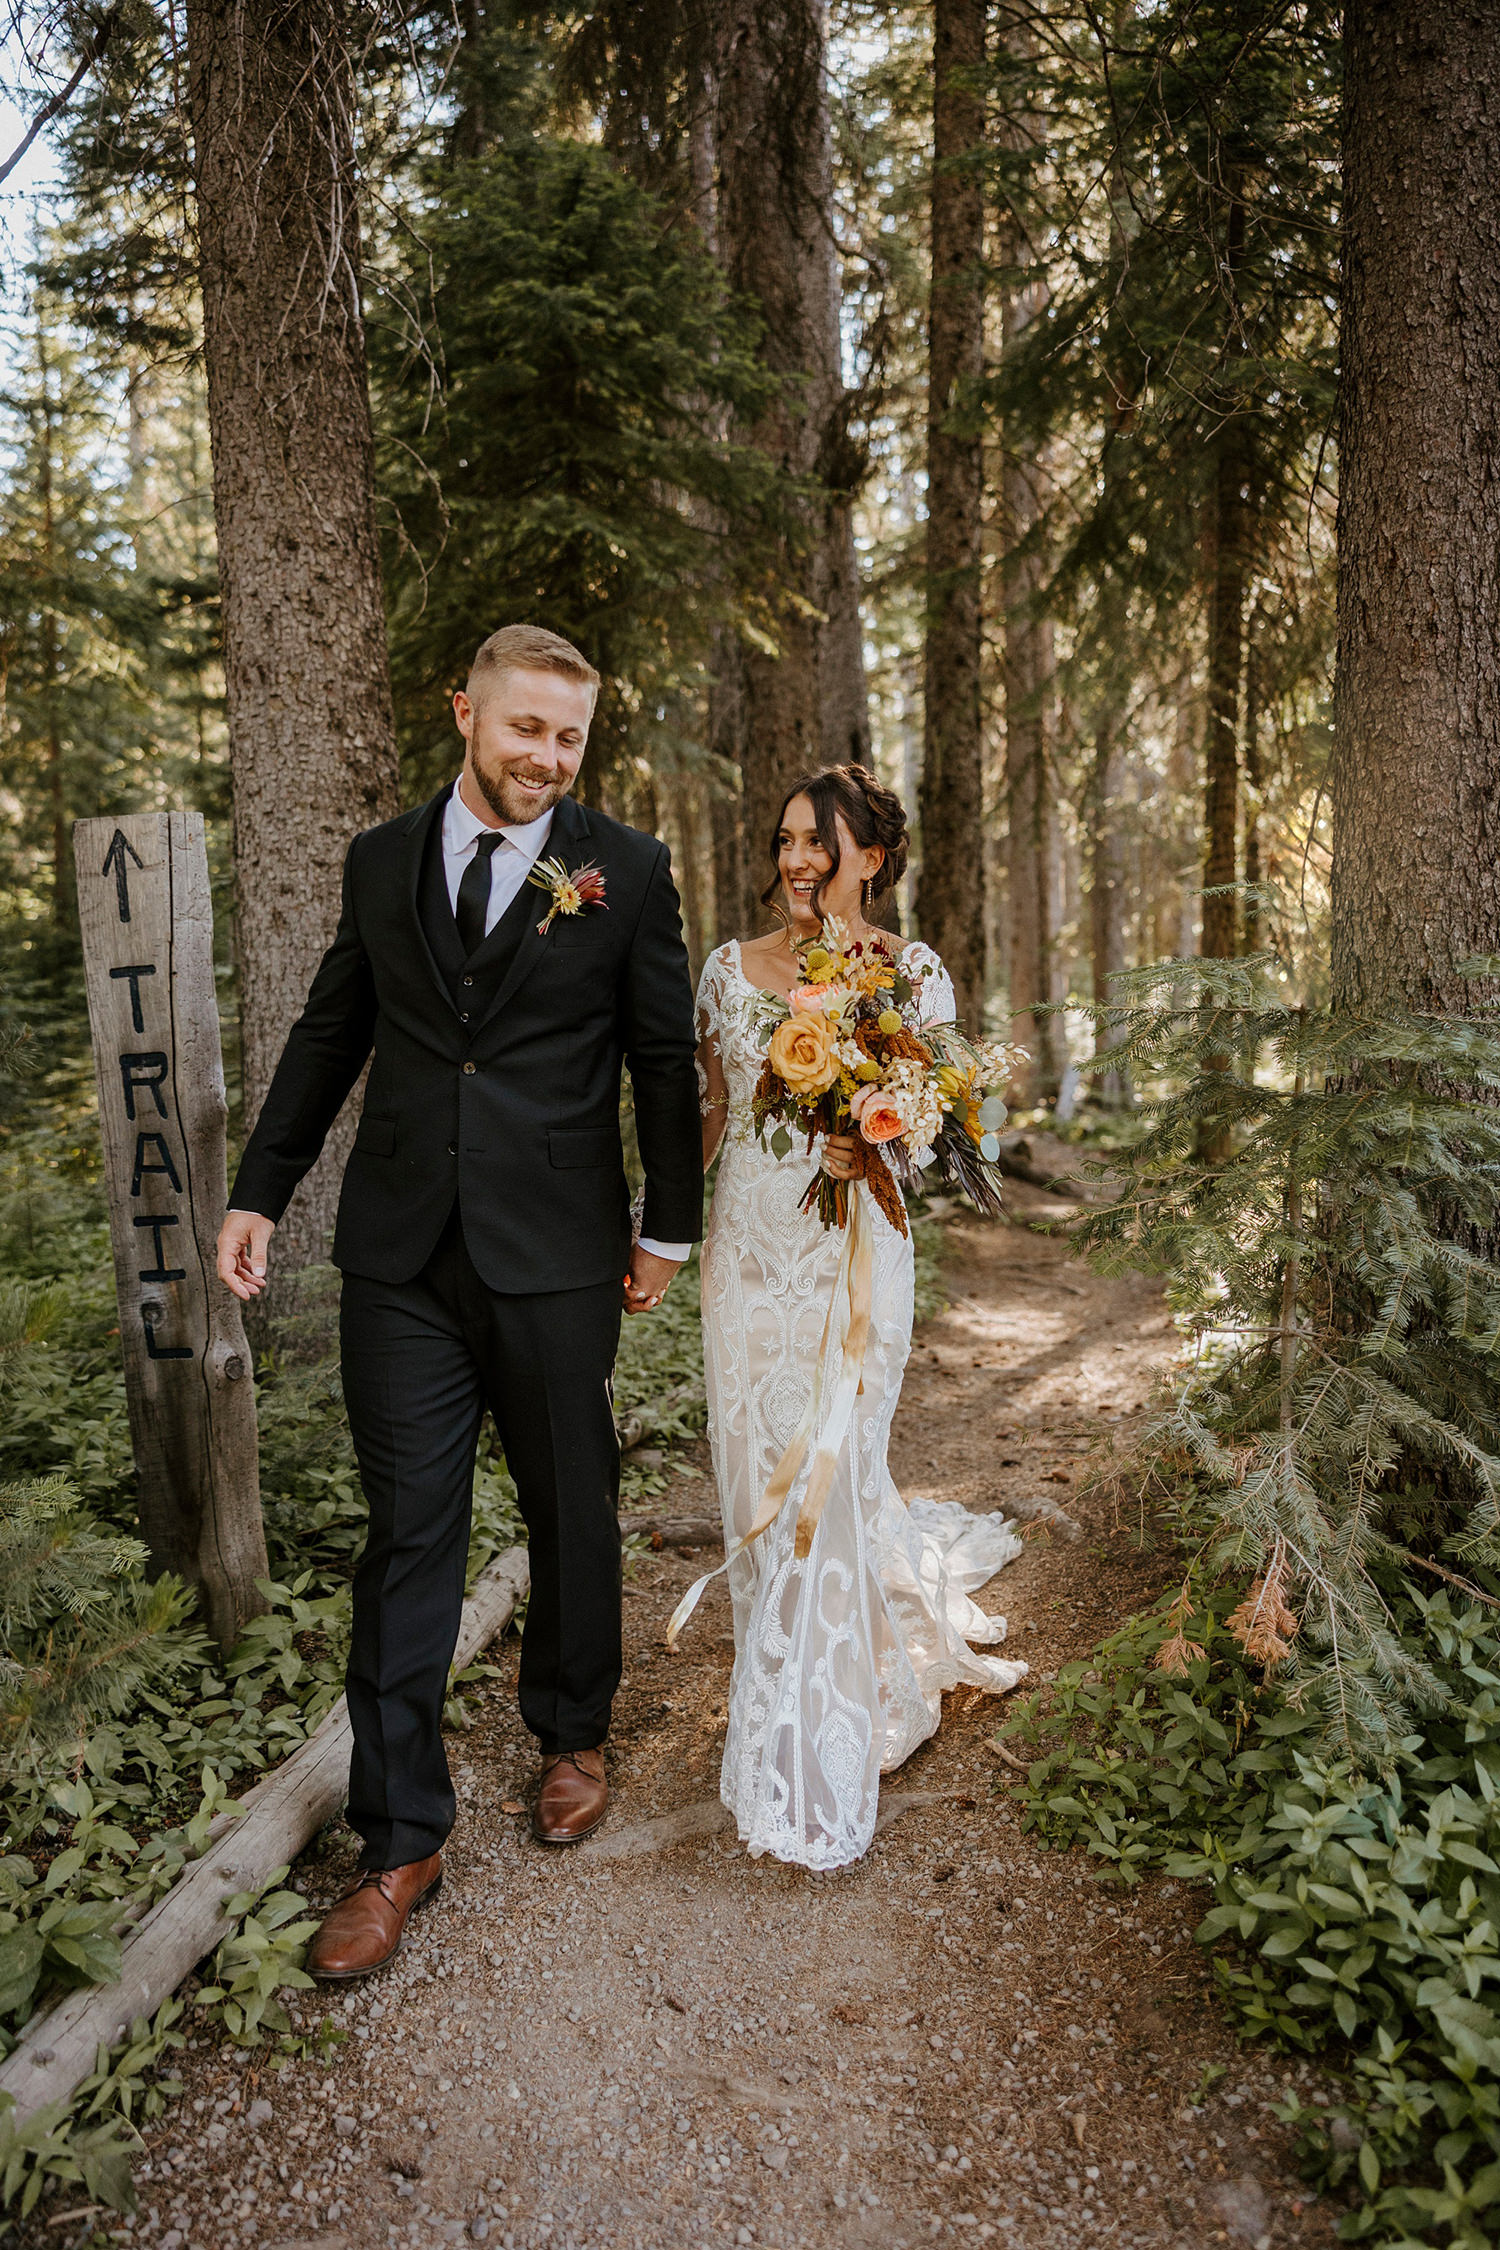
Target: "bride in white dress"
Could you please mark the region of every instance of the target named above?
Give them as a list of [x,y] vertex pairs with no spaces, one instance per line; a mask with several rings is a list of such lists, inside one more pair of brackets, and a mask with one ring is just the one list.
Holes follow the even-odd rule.
[[[857,1861],[873,1838],[880,1775],[898,1766],[940,1725],[942,1692],[964,1682],[1002,1693],[1024,1677],[1027,1666],[970,1647],[1003,1639],[1006,1621],[984,1614],[969,1596],[1020,1550],[1021,1540],[1000,1518],[897,1493],[886,1452],[912,1335],[913,1251],[860,1185],[873,1237],[873,1311],[861,1391],[808,1555],[796,1558],[795,1531],[805,1466],[768,1529],[728,1563],[736,1643],[721,1791],[749,1851],[823,1870]],[[862,910],[898,881],[908,851],[901,803],[859,767],[834,767],[799,784],[784,806],[773,847],[777,875],[768,893],[788,925],[773,936],[722,945],[706,961],[698,993],[705,1166],[723,1145],[702,1260],[705,1354],[712,1453],[729,1551],[751,1528],[768,1482],[805,1411],[844,1243],[799,1206],[819,1164],[847,1179],[853,1142],[834,1139],[778,1159],[755,1140],[751,1101],[765,1058],[758,1031],[767,994],[786,996],[798,973],[792,943],[836,915],[852,936],[886,945],[920,989],[923,1023],[953,1021],[954,989],[935,952],[870,928]]]

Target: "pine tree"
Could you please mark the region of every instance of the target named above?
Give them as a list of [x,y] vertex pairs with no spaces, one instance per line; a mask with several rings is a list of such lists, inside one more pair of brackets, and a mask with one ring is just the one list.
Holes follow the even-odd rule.
[[959,1019],[977,1030],[983,1019],[985,991],[985,856],[982,843],[984,748],[982,665],[983,444],[978,402],[984,347],[984,179],[986,0],[940,0],[935,14],[927,456],[927,544],[925,563],[924,734],[921,801],[922,865],[917,904],[921,932],[942,956],[955,985]]
[[764,457],[720,438],[722,410],[753,418],[766,391],[752,322],[729,302],[719,271],[696,235],[667,227],[660,203],[601,150],[539,132],[503,136],[481,156],[432,173],[416,258],[389,279],[372,331],[395,679],[410,784],[426,790],[452,768],[454,739],[448,701],[480,640],[504,617],[535,617],[578,640],[606,676],[585,785],[594,789],[660,744],[669,764],[682,699],[708,656],[715,625],[768,611],[767,570],[776,528],[791,499]]
[[1200,1349],[1119,1467],[1134,1489],[1189,1488],[1210,1514],[1205,1556],[1211,1571],[1254,1582],[1243,1613],[1245,1645],[1287,1677],[1347,1752],[1379,1756],[1413,1716],[1442,1698],[1392,1622],[1389,1591],[1411,1572],[1463,1585],[1463,1572],[1500,1570],[1500,1271],[1473,1245],[1490,1239],[1500,1213],[1500,1034],[1492,1020],[1288,1006],[1272,955],[1241,962],[1167,963],[1129,974],[1106,1018],[1113,1052],[1138,1080],[1164,1086],[1141,1139],[1113,1161],[1123,1179],[1108,1206],[1084,1215],[1077,1236],[1108,1267],[1143,1264],[1167,1273]]

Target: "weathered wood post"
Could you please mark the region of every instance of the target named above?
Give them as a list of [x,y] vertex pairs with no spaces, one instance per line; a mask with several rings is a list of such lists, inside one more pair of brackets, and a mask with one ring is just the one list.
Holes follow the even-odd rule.
[[226,1102],[213,969],[211,895],[202,815],[176,812],[79,821],[74,833],[80,923],[93,1042],[127,1396],[138,1481],[141,1530],[156,1566],[193,1584],[212,1635],[227,1648],[264,1604],[253,1582],[268,1571],[259,1495],[253,1365],[237,1303],[216,1276],[215,1248],[226,1205]]

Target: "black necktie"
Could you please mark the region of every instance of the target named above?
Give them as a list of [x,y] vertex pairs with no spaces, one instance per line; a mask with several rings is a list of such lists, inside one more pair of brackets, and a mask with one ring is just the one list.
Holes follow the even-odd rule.
[[491,888],[491,862],[496,849],[506,840],[498,831],[479,836],[473,857],[464,871],[459,887],[455,912],[456,923],[466,959],[473,955],[484,941]]

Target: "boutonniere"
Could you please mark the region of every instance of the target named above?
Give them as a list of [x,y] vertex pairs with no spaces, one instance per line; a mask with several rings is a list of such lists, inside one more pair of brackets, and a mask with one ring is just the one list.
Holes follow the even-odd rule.
[[575,916],[588,907],[598,906],[607,908],[605,878],[601,868],[591,863],[570,871],[560,859],[538,860],[528,875],[528,880],[549,894],[552,902],[549,912],[537,926],[538,935],[544,936],[556,915]]

